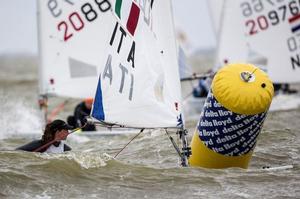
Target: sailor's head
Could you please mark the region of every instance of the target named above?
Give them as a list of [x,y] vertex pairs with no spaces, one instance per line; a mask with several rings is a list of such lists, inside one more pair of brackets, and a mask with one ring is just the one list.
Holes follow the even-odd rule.
[[53,132],[64,130],[69,130],[73,129],[73,127],[69,125],[65,122],[62,120],[56,119],[58,120],[55,120],[48,124],[47,127],[49,124],[49,130],[51,130]]
[[46,143],[53,140],[55,136],[57,133],[68,134],[68,130],[74,129],[73,128],[73,127],[69,125],[65,122],[62,120],[57,119],[47,124],[43,134],[42,141]]
[[86,98],[84,101],[85,105],[87,109],[91,109],[93,104],[94,99],[92,98]]

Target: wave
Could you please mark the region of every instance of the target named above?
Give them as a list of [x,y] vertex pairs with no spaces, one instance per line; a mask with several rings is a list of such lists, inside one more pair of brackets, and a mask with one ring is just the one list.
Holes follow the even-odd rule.
[[19,134],[26,134],[26,132],[31,132],[33,131],[39,133],[42,131],[43,122],[41,114],[38,110],[27,102],[22,97],[16,98],[9,95],[6,95],[0,92],[0,108],[2,113],[4,113],[0,115],[0,124],[1,128],[0,135],[0,139],[2,139],[15,136]]

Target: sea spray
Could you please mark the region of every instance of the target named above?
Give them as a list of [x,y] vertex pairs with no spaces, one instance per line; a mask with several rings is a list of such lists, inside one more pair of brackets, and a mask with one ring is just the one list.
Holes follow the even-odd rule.
[[44,123],[42,119],[41,113],[35,108],[27,103],[26,104],[26,100],[21,97],[19,98],[12,97],[8,95],[4,95],[3,93],[0,93],[0,109],[3,114],[0,114],[0,122],[1,130],[0,139],[11,137],[17,134],[35,133],[41,133],[43,128]]

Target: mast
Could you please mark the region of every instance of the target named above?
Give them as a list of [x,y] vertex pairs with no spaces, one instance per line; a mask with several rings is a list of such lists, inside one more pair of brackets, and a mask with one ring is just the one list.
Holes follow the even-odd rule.
[[[188,159],[191,154],[191,148],[190,148],[187,140],[187,136],[188,132],[186,128],[185,130],[185,125],[183,120],[182,122],[182,127],[177,133],[181,141],[182,147],[182,149],[180,153],[181,161],[181,166],[186,167],[188,166]],[[175,27],[173,9],[172,1],[168,1],[170,2],[170,7],[172,26],[172,32],[173,34],[176,52],[176,57],[178,73],[180,74],[179,57],[179,53],[180,49],[177,48],[178,44],[177,43],[175,32]],[[172,141],[172,138],[171,141],[176,150],[176,147]],[[179,84],[180,89],[181,88],[181,84]],[[180,101],[181,105],[182,103],[182,101]],[[182,116],[180,119],[182,120]],[[182,100],[182,98],[180,99]]]
[[36,0],[36,6],[37,24],[37,28],[38,48],[38,75],[39,93],[38,102],[40,110],[44,113],[44,121],[47,121],[48,103],[48,97],[45,91],[43,80],[44,73],[43,68],[43,55],[42,50],[43,50],[42,46],[42,42],[41,37],[42,32],[41,28],[42,24],[40,6],[40,0]]
[[[223,65],[220,65],[219,58],[220,49],[221,43],[222,32],[224,31],[225,12],[228,2],[227,0],[223,0],[221,12],[218,25],[220,26],[215,29],[219,31],[217,32],[216,33],[216,40],[217,42],[216,53],[214,67],[214,71],[217,71]],[[216,28],[216,23],[215,26]]]
[[219,33],[221,26],[223,15],[224,6],[224,2],[226,2],[226,0],[206,0],[207,8],[208,6],[209,13],[212,23],[211,23],[213,27],[216,39],[217,38],[218,38]]

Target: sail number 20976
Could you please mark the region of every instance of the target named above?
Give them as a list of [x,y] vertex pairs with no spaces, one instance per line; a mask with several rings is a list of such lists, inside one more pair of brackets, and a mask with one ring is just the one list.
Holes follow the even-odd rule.
[[[247,35],[253,35],[266,30],[272,26],[275,26],[287,20],[291,16],[300,15],[300,0],[293,0],[285,3],[284,0],[253,0],[251,5],[249,2],[245,1],[240,4],[240,7],[243,15],[247,20],[245,21],[245,25],[247,28]],[[270,7],[273,7],[273,9],[269,10]],[[263,12],[267,10],[270,11]]]
[[[107,0],[94,0],[95,4],[97,4],[93,6],[91,3],[84,3],[81,7],[81,12],[76,12],[76,11],[69,14],[67,19],[58,23],[57,28],[58,30],[63,32],[64,36],[64,41],[66,41],[70,39],[76,31],[78,32],[84,28],[85,24],[83,17],[87,20],[85,21],[91,22],[95,20],[98,16],[97,12],[103,12],[103,13],[108,11],[111,9],[111,5],[109,1]],[[98,8],[98,10],[94,8],[96,5]]]

